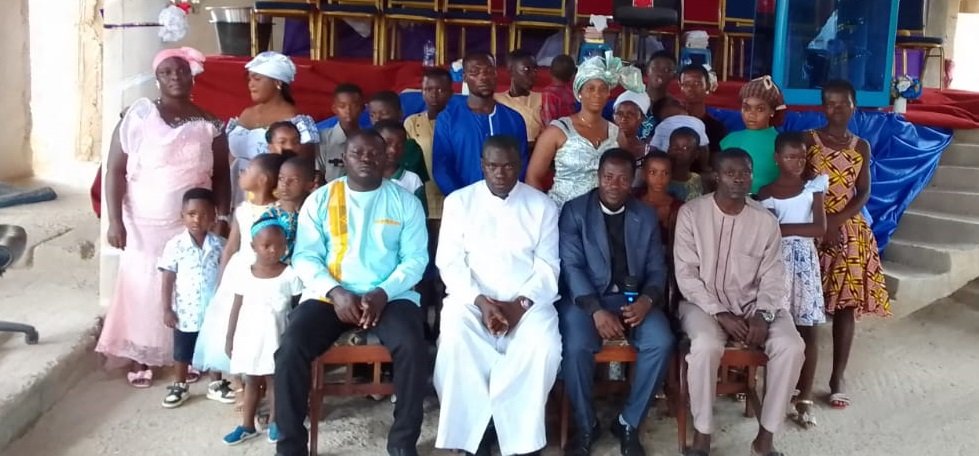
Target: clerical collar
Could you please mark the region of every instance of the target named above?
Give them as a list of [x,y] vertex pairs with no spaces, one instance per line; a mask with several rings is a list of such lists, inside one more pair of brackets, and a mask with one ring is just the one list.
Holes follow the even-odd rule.
[[625,210],[625,205],[623,204],[619,209],[614,211],[608,208],[600,201],[600,205],[602,212],[606,215],[617,215],[623,213]]

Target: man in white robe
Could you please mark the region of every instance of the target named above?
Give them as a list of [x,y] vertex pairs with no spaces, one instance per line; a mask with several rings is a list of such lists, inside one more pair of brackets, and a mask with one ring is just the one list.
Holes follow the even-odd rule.
[[546,401],[559,369],[562,349],[556,309],[553,304],[558,298],[558,208],[545,194],[517,181],[522,170],[518,142],[507,136],[492,136],[485,142],[482,155],[484,179],[454,192],[445,199],[436,262],[447,292],[441,316],[441,333],[433,381],[441,403],[436,448],[466,451],[477,456],[489,455],[492,432],[486,430],[493,424],[502,455],[537,454],[546,444],[544,412]]

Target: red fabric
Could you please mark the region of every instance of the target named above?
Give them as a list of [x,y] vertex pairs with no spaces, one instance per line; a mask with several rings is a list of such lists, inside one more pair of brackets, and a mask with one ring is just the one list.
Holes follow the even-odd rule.
[[[364,90],[367,97],[381,90],[400,91],[407,88],[419,88],[421,81],[422,68],[420,62],[397,62],[375,67],[364,61],[336,60],[314,62],[307,59],[295,59],[298,69],[297,77],[292,89],[299,111],[310,115],[318,121],[331,116],[332,92],[338,83],[355,82]],[[247,91],[244,66],[248,58],[212,56],[205,63],[205,72],[197,77],[194,92],[194,100],[203,108],[223,119],[227,119],[238,114],[251,103]],[[910,103],[905,118],[912,123],[957,129],[979,129],[979,93],[951,90],[925,89],[921,99]],[[738,91],[743,83],[734,81],[721,82],[717,91],[708,98],[708,106],[739,110]],[[535,90],[542,91],[550,82],[548,71],[538,71]],[[498,91],[507,90],[509,78],[505,70],[501,70],[498,79]],[[679,97],[679,87],[674,81],[669,90]],[[792,110],[813,110],[819,107],[800,107],[792,106]],[[613,97],[622,90],[618,89],[613,92]]]
[[576,1],[577,15],[604,15],[609,16],[613,15],[612,1],[608,0],[580,0]]
[[653,7],[653,1],[651,0],[633,0],[632,3],[633,7],[642,8],[649,8]]
[[[720,0],[698,0],[696,1],[684,1],[682,13],[685,21],[690,21],[707,22],[715,24],[720,24]],[[699,29],[695,24],[690,24],[690,28],[695,29]]]

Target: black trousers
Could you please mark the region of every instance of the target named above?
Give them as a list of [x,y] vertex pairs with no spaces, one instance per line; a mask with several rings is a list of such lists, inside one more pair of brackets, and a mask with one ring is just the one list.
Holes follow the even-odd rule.
[[[309,300],[302,303],[293,311],[275,356],[275,398],[276,419],[280,432],[280,438],[277,444],[277,454],[283,456],[308,456],[308,432],[304,424],[308,409],[309,392],[311,387],[311,362],[330,348],[342,333],[355,328],[340,321],[332,305],[315,300]],[[397,401],[394,410],[394,421],[388,436],[388,449],[401,448],[414,449],[420,434],[423,417],[423,401],[427,391],[429,356],[424,336],[422,310],[409,300],[397,300],[388,303],[374,332],[393,356],[393,379]]]

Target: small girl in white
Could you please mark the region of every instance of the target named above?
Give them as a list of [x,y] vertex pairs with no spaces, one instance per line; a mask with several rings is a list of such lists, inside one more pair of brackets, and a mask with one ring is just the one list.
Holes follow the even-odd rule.
[[816,326],[825,322],[824,304],[819,259],[814,240],[823,236],[826,230],[826,218],[823,201],[829,182],[827,175],[819,175],[808,181],[804,179],[807,155],[802,134],[786,132],[778,135],[775,142],[775,161],[780,174],[773,183],[760,189],[758,197],[762,204],[776,215],[780,224],[782,236],[782,256],[785,267],[790,311],[797,329],[805,343],[805,359],[797,385],[798,394],[794,402],[796,410],[792,417],[795,422],[807,429],[817,424],[810,408],[814,405],[811,396],[818,354]]
[[267,432],[268,441],[274,443],[279,437],[274,412],[273,378],[274,370],[274,354],[279,345],[279,339],[285,328],[287,312],[291,309],[293,301],[302,291],[302,285],[292,268],[283,262],[287,247],[285,233],[287,229],[279,219],[271,216],[259,218],[251,228],[252,240],[251,244],[256,256],[255,264],[239,263],[238,267],[225,272],[233,285],[235,295],[227,333],[226,350],[229,357],[231,373],[246,376],[241,424],[223,438],[227,445],[235,445],[256,435],[255,418],[263,383],[265,387],[271,413]]

